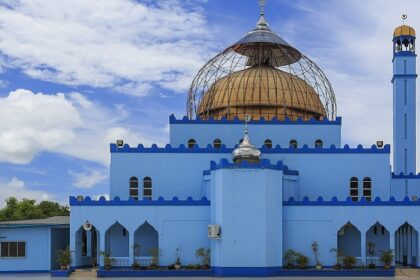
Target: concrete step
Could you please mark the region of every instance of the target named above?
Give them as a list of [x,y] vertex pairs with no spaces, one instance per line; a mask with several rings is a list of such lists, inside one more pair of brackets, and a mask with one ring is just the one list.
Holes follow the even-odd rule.
[[76,271],[72,272],[69,278],[72,279],[85,279],[83,278],[89,279],[96,278],[96,269],[77,269]]
[[412,277],[416,279],[420,279],[420,269],[410,268],[396,268],[395,271],[395,276],[399,277],[403,277],[412,278]]

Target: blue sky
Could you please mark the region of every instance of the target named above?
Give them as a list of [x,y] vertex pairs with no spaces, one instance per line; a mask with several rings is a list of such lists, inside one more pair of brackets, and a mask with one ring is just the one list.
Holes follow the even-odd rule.
[[[163,146],[168,140],[168,116],[173,113],[178,117],[185,115],[186,93],[191,81],[202,65],[220,51],[236,41],[255,26],[259,11],[257,0],[169,0],[165,1],[93,0],[36,0],[30,1],[0,0],[0,207],[6,197],[14,195],[20,198],[51,199],[66,203],[68,195],[84,194],[94,196],[106,194],[108,190],[109,143],[121,138],[131,145],[157,143]],[[370,145],[380,139],[392,144],[392,88],[390,82],[392,74],[392,33],[395,26],[401,25],[401,14],[407,13],[409,17],[407,23],[416,28],[420,27],[420,19],[415,13],[420,10],[420,3],[416,0],[357,0],[353,1],[335,0],[316,1],[312,0],[268,0],[265,17],[273,30],[316,62],[328,76],[335,90],[339,115],[343,117],[343,143]]]

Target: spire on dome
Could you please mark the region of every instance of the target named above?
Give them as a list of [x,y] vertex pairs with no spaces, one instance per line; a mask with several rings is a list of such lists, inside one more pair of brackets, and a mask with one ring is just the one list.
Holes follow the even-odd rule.
[[244,138],[242,142],[240,144],[232,153],[233,161],[236,163],[241,163],[242,161],[246,161],[249,163],[256,163],[260,162],[261,153],[262,152],[258,149],[251,143],[248,132],[248,126],[247,128],[248,123],[251,119],[251,115],[247,115],[245,118],[245,123]]
[[269,30],[268,24],[265,19],[264,16],[264,9],[267,2],[266,0],[260,0],[258,1],[260,8],[260,18],[258,22],[257,23],[257,29],[262,30]]

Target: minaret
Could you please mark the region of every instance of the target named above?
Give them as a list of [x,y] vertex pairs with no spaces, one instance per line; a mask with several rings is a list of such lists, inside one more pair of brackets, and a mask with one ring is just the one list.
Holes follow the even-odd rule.
[[[417,76],[416,72],[415,31],[411,26],[403,25],[396,28],[394,32],[393,45],[393,77],[392,81],[393,85],[393,139],[394,173],[398,174],[402,173],[407,174],[412,173],[416,173],[416,80]],[[403,14],[403,21],[408,17]]]

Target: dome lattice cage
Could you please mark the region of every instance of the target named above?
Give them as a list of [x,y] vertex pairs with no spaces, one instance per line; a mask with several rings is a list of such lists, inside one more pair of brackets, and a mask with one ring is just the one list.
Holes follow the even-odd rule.
[[239,41],[226,49],[204,65],[195,77],[189,90],[187,102],[187,114],[190,119],[200,118],[205,119],[213,118],[218,119],[224,117],[231,120],[235,118],[244,119],[246,115],[250,115],[254,120],[262,118],[269,120],[275,117],[280,120],[288,119],[295,120],[299,118],[306,120],[313,118],[319,120],[326,118],[333,120],[336,116],[336,102],[333,89],[326,76],[316,64],[269,29],[262,16],[256,28]]

